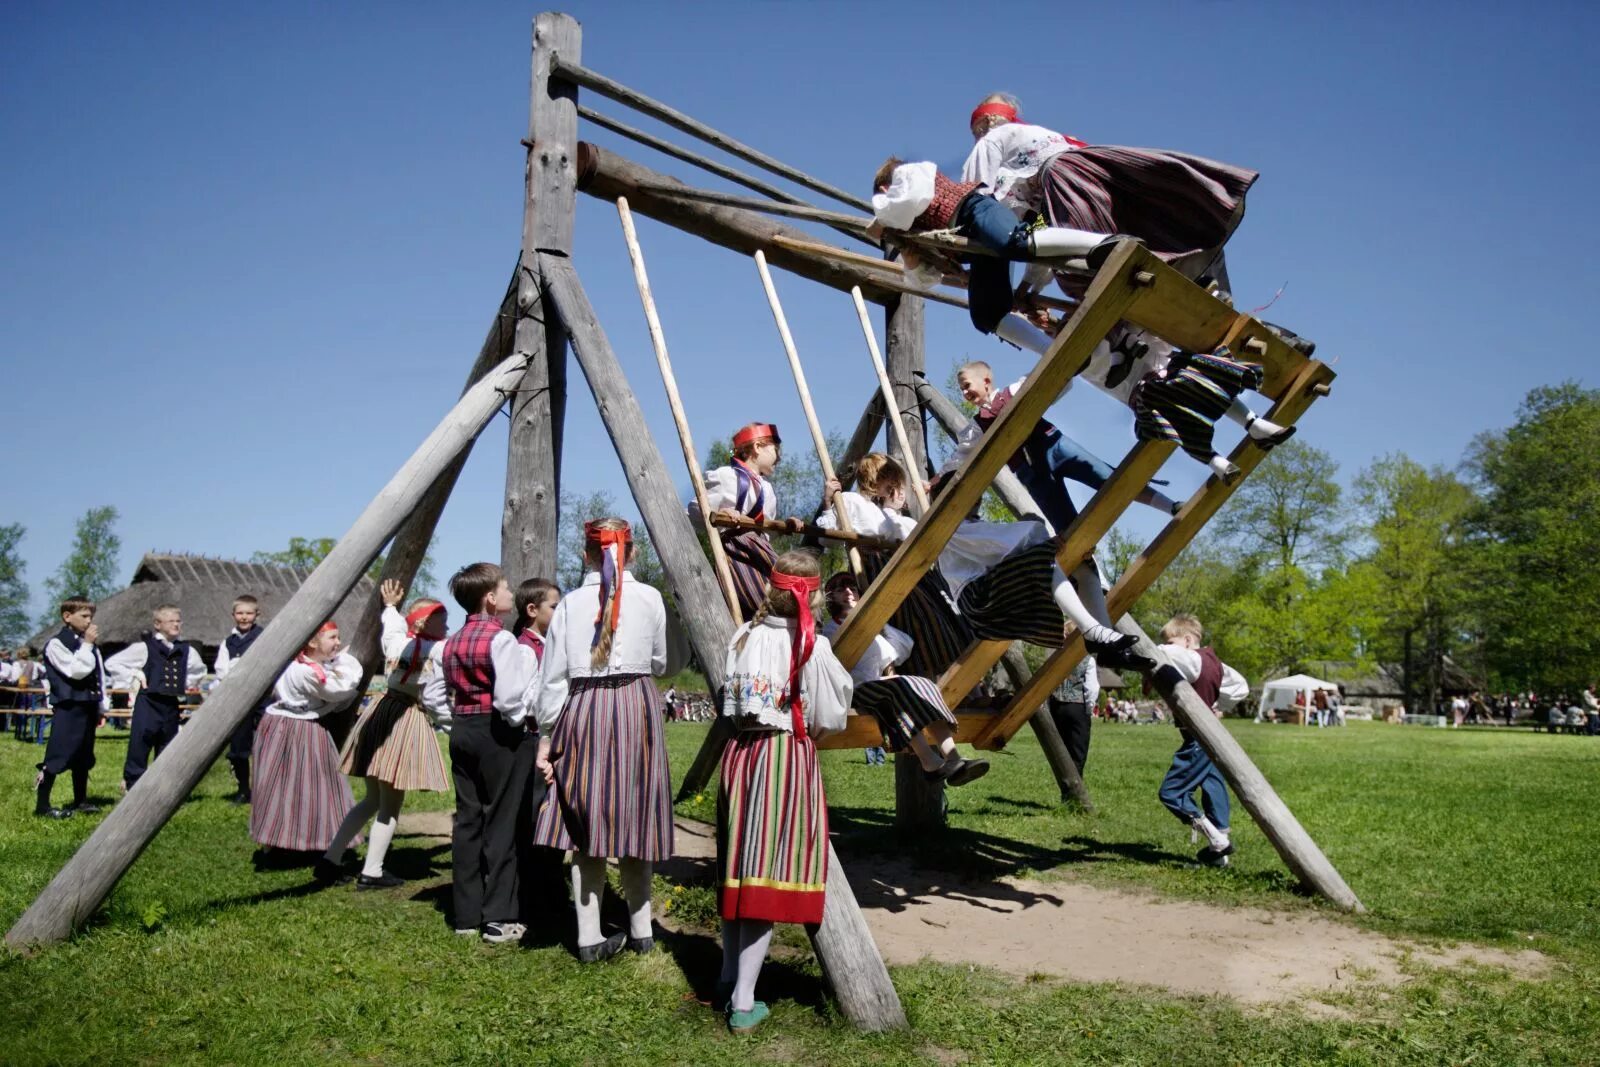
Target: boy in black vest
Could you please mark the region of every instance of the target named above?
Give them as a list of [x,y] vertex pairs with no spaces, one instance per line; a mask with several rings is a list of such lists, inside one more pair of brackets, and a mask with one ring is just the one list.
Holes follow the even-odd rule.
[[154,610],[152,630],[104,663],[113,688],[128,688],[132,693],[133,711],[127,755],[124,766],[124,790],[131,789],[146,770],[152,753],[157,756],[176,737],[179,726],[180,701],[186,691],[196,686],[207,670],[198,652],[181,640],[182,622],[179,607],[165,603]]
[[[1190,732],[1180,727],[1182,742],[1159,789],[1160,800],[1179,820],[1205,836],[1208,843],[1196,856],[1206,866],[1227,867],[1234,848],[1229,836],[1230,802],[1225,781],[1207,753]],[[1161,630],[1162,651],[1218,717],[1248,695],[1248,683],[1237,671],[1221,662],[1212,649],[1201,645],[1203,629],[1198,618],[1184,612],[1174,616]],[[1203,814],[1192,798],[1197,789],[1202,794]]]
[[[235,598],[232,607],[232,615],[235,627],[227,636],[218,651],[213,672],[219,681],[224,678],[236,662],[253,644],[264,630],[258,625],[259,605],[256,597],[245,594]],[[249,803],[251,796],[250,762],[256,728],[272,696],[270,688],[237,728],[229,741],[228,760],[238,788],[231,800],[236,805]]]
[[[103,663],[97,647],[98,629],[94,623],[95,605],[84,598],[70,597],[61,604],[62,630],[45,645],[45,668],[53,711],[53,721],[44,761],[38,765],[36,815],[57,819],[68,817],[75,811],[87,814],[100,810],[88,802],[88,774],[94,763],[95,732],[103,712],[109,708]],[[50,796],[55,777],[69,768],[72,773],[74,801],[67,809],[52,806]]]

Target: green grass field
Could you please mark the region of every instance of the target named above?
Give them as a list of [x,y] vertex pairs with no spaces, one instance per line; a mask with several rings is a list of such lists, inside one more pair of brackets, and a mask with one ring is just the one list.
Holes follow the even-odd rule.
[[[1391,934],[1540,949],[1556,962],[1539,981],[1487,968],[1424,972],[1405,986],[1340,1003],[1344,1018],[1241,1006],[1220,997],[1177,997],[1149,988],[1013,978],[975,968],[926,964],[892,969],[913,1028],[909,1034],[859,1035],[834,1012],[801,936],[762,978],[775,1016],[752,1038],[734,1038],[692,995],[710,989],[718,956],[713,927],[667,939],[667,951],[597,967],[579,967],[556,939],[570,936],[571,914],[554,915],[541,948],[494,948],[456,938],[446,927],[449,848],[427,839],[398,837],[389,868],[416,881],[390,894],[314,888],[305,870],[256,870],[245,811],[225,802],[232,784],[221,762],[119,885],[100,917],[75,941],[28,958],[0,954],[0,1063],[689,1063],[1196,1063],[1600,1063],[1600,825],[1593,815],[1600,744],[1586,738],[1366,725],[1331,732],[1230,722],[1230,727],[1372,912],[1354,922]],[[1227,872],[1193,868],[1188,834],[1155,803],[1155,788],[1176,740],[1170,727],[1098,726],[1087,777],[1101,812],[1090,817],[1060,807],[1040,751],[1024,733],[981,782],[952,793],[948,833],[908,843],[892,833],[892,769],[866,768],[858,752],[826,754],[825,773],[842,858],[889,850],[944,872],[1088,879],[1214,902],[1334,914],[1296,890],[1266,841],[1240,810],[1234,822],[1241,853]],[[43,750],[4,737],[0,745],[0,922],[9,925],[98,822],[98,816],[55,823],[31,818],[32,766]],[[119,735],[102,732],[93,793],[110,800],[124,751]],[[672,895],[677,918],[709,916],[710,889],[694,885]],[[675,769],[686,768],[705,728],[669,727]],[[683,814],[711,819],[715,794],[681,804]],[[415,796],[407,810],[449,808],[446,796]]]

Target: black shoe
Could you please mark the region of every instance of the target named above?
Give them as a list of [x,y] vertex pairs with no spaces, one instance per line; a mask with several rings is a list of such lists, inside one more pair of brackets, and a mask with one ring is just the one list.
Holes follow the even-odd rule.
[[1127,235],[1117,234],[1106,238],[1087,254],[1085,258],[1090,271],[1098,271],[1113,251],[1124,241],[1132,241],[1141,246],[1145,246],[1145,240]]
[[946,779],[947,785],[954,787],[965,785],[986,775],[990,769],[990,762],[983,759],[976,758],[963,760],[961,765]]
[[635,938],[628,936],[626,948],[630,951],[640,955],[650,954],[654,950],[655,944],[653,937]]
[[74,813],[71,809],[55,807],[36,808],[34,815],[37,817],[59,820],[70,818]]
[[1269,451],[1276,446],[1289,440],[1296,432],[1297,426],[1289,425],[1280,428],[1278,432],[1266,438],[1249,438],[1263,451]]
[[1224,849],[1219,850],[1208,845],[1196,853],[1196,858],[1202,865],[1211,867],[1222,868],[1230,865],[1229,858],[1235,851],[1234,844],[1230,841]]
[[88,815],[101,813],[102,809],[98,806],[86,800],[81,801],[75,801],[71,806],[69,810],[76,813]]
[[1284,327],[1268,322],[1262,321],[1264,325],[1287,344],[1308,358],[1312,356],[1316,348],[1315,342],[1303,337]]
[[389,873],[384,872],[377,876],[359,875],[356,880],[356,887],[357,891],[394,888],[405,884],[405,880]]
[[241,791],[234,794],[228,798],[230,803],[236,806],[241,806],[250,804],[251,800],[251,794],[247,791]]
[[577,947],[577,959],[582,963],[593,963],[605,961],[619,954],[627,943],[628,939],[624,933],[616,933],[599,944]]
[[1130,649],[1137,643],[1138,639],[1136,635],[1124,633],[1119,633],[1118,637],[1110,641],[1095,639],[1085,635],[1084,641],[1087,651],[1098,659],[1114,656]]
[[349,881],[351,876],[341,865],[329,861],[324,857],[317,860],[313,868],[313,878],[317,883],[334,884]]

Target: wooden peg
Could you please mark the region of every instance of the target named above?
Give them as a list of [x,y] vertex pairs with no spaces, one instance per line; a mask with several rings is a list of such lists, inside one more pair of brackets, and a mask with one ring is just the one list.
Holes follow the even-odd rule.
[[1331,386],[1327,383],[1316,383],[1311,388],[1312,393],[1319,397],[1326,397],[1330,395],[1331,391]]
[[1268,352],[1268,345],[1264,340],[1258,337],[1251,337],[1245,341],[1243,347],[1246,352],[1257,355],[1265,356]]
[[1132,284],[1136,287],[1150,287],[1154,285],[1156,279],[1154,273],[1147,271],[1137,271],[1132,275],[1131,280]]

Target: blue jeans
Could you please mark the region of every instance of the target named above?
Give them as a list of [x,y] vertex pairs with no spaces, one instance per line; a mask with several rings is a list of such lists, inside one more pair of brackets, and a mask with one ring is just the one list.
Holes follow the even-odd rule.
[[1009,260],[1029,256],[1031,252],[1027,226],[1019,221],[1015,213],[992,196],[975,192],[964,198],[958,208],[953,221],[958,232],[1005,257],[973,256],[969,269],[969,315],[975,328],[984,333],[992,333],[1013,305]]
[[1230,824],[1231,805],[1226,785],[1220,772],[1196,739],[1185,740],[1175,754],[1172,763],[1161,785],[1159,795],[1161,801],[1182,823],[1189,824],[1202,813],[1193,800],[1195,790],[1201,791],[1205,815],[1220,830],[1227,830]]
[[1078,514],[1066,490],[1063,480],[1070,479],[1098,491],[1114,473],[1111,466],[1065,434],[1058,434],[1043,458],[1028,454],[1029,463],[1017,472],[1020,480],[1034,498],[1057,533],[1063,532]]
[[868,765],[884,765],[886,761],[886,753],[884,748],[880,747],[869,747],[865,749],[865,760]]

